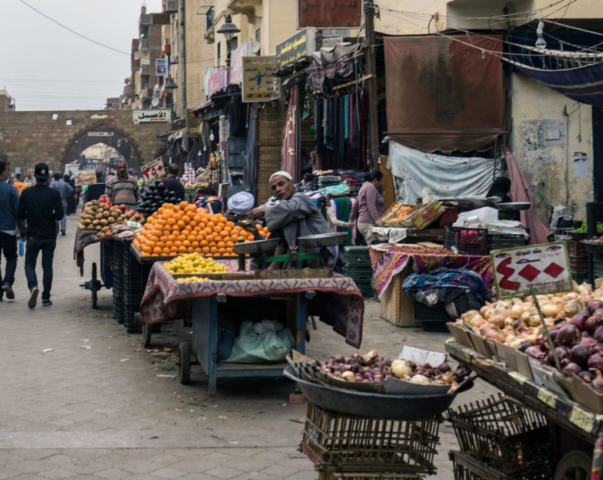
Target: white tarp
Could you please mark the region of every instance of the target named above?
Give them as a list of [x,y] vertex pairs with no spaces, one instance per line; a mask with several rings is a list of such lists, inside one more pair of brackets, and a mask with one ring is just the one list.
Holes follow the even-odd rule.
[[398,199],[410,204],[415,204],[417,198],[422,197],[422,187],[430,187],[433,198],[460,197],[485,197],[493,182],[494,168],[494,160],[477,157],[464,158],[430,154],[409,148],[390,140],[387,168],[391,170],[395,178],[398,189]]

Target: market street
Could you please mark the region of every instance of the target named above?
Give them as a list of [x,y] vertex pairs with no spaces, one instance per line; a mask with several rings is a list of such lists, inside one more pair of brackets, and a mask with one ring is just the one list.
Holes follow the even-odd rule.
[[[19,260],[14,302],[4,300],[0,305],[3,326],[0,345],[5,367],[0,375],[0,479],[60,479],[64,478],[121,479],[177,478],[182,479],[263,479],[282,478],[308,480],[317,478],[310,461],[298,451],[306,406],[288,404],[294,384],[285,380],[245,380],[221,381],[215,398],[208,398],[206,383],[198,367],[193,367],[192,385],[182,387],[175,378],[175,359],[163,347],[176,349],[179,342],[190,331],[174,323],[164,325],[164,333],[153,337],[153,347],[160,353],[135,352],[140,348],[140,336],[128,336],[123,326],[117,324],[110,314],[111,298],[109,289],[101,291],[98,310],[91,310],[89,292],[79,288],[79,274],[72,257],[75,222],[69,217],[67,237],[58,237],[53,288],[53,307],[29,310],[26,304],[26,286],[23,273],[23,259]],[[384,356],[396,356],[405,344],[441,351],[447,334],[424,333],[420,330],[398,328],[378,318],[379,304],[368,300],[362,352],[375,348]],[[350,353],[355,351],[320,321],[308,347],[308,355],[327,358],[333,352]],[[443,423],[437,463],[439,479],[453,479],[447,453],[458,445],[451,428]],[[471,391],[458,397],[455,406],[487,396],[494,389],[479,381]],[[86,250],[86,280],[89,276],[91,261],[97,261],[98,250],[93,247]]]

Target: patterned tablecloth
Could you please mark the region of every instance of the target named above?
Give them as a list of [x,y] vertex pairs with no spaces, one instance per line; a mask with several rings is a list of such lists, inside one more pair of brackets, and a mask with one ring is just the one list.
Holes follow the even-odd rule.
[[418,273],[427,272],[438,268],[463,269],[473,270],[483,278],[487,286],[491,286],[492,275],[491,258],[487,256],[412,254],[405,253],[401,250],[390,250],[384,251],[371,249],[370,253],[375,287],[380,299],[393,278],[399,273],[412,261],[414,266],[414,271]]
[[[145,324],[153,324],[174,319],[191,317],[191,299],[209,296],[220,293],[235,297],[250,297],[262,295],[293,293],[302,293],[313,290],[317,294],[308,304],[308,315],[317,316],[325,323],[333,327],[335,331],[346,338],[346,343],[357,348],[361,346],[364,314],[364,303],[362,295],[350,278],[336,274],[329,278],[289,279],[267,279],[233,280],[198,282],[177,282],[167,271],[160,262],[153,264],[141,305],[141,313]],[[226,263],[230,271],[236,271],[237,260],[223,261],[219,263]]]

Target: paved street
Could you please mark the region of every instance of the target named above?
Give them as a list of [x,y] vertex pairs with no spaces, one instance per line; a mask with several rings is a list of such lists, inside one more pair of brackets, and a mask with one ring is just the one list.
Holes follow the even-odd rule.
[[[193,367],[192,386],[182,386],[175,379],[176,359],[168,349],[176,349],[180,340],[189,336],[188,330],[175,323],[165,325],[162,334],[153,337],[153,352],[141,349],[140,336],[131,336],[111,317],[111,291],[101,291],[98,310],[91,310],[88,292],[79,288],[79,273],[72,258],[75,216],[68,219],[68,235],[58,238],[52,299],[54,306],[28,310],[22,258],[19,260],[15,302],[0,302],[2,328],[0,335],[0,353],[4,367],[0,376],[0,479],[194,479],[277,479],[308,480],[317,478],[312,465],[298,450],[306,407],[287,403],[294,384],[284,380],[236,380],[219,383],[217,397],[208,398],[206,381],[197,367]],[[446,334],[428,334],[416,329],[400,329],[378,318],[379,303],[368,301],[362,351],[375,348],[384,356],[395,356],[405,344],[441,351]],[[335,353],[351,353],[352,349],[326,325],[319,323],[308,348],[310,356],[322,357]],[[447,452],[457,444],[451,429],[445,423],[442,427],[437,479],[453,479]],[[456,404],[484,397],[493,391],[483,383],[478,383],[472,391],[460,397]],[[86,249],[86,276],[92,262],[98,260],[98,249]]]

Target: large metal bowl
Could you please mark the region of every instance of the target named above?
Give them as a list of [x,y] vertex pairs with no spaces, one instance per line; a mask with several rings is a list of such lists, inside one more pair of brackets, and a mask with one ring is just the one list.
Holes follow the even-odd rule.
[[455,399],[457,392],[448,394],[403,396],[399,395],[387,395],[375,393],[368,393],[312,383],[296,376],[293,369],[289,366],[283,371],[286,377],[298,383],[308,402],[323,408],[348,414],[366,417],[397,419],[408,419],[429,417],[438,415],[447,410]]
[[299,237],[298,242],[299,240],[300,245],[306,248],[318,248],[332,246],[336,246],[342,244],[346,240],[348,233],[331,233],[327,234],[315,235],[303,237]]
[[242,243],[233,244],[232,248],[235,254],[255,254],[272,253],[278,246],[280,242],[280,239],[270,239],[266,240],[253,241]]
[[495,208],[496,208],[500,211],[520,211],[527,210],[533,205],[529,202],[508,202],[504,203],[499,203],[495,204]]

